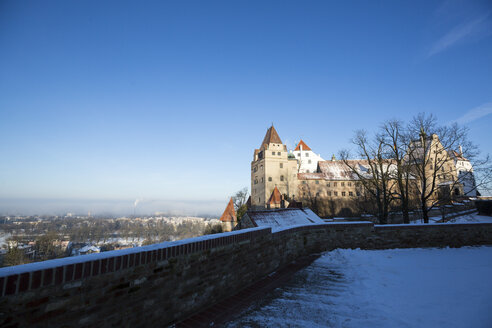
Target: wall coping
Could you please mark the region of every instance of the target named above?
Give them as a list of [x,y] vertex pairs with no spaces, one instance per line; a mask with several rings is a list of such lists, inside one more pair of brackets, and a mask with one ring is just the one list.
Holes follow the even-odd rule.
[[480,226],[491,226],[492,224],[492,223],[480,222],[470,222],[468,223],[430,223],[424,224],[426,223],[412,224],[394,224],[378,225],[374,225],[375,230],[376,229],[384,229],[405,228],[413,228],[415,229],[427,227],[453,227]]
[[[244,229],[236,231],[207,235],[175,241],[168,241],[156,244],[124,249],[84,255],[78,256],[55,259],[0,268],[0,277],[5,277],[14,274],[18,274],[62,266],[77,264],[99,260],[152,251],[207,241],[223,239],[230,237],[236,237],[240,235],[248,234],[248,238],[261,234],[271,233],[271,228],[267,227],[256,227],[254,228]],[[190,253],[189,251],[185,250],[182,254]]]

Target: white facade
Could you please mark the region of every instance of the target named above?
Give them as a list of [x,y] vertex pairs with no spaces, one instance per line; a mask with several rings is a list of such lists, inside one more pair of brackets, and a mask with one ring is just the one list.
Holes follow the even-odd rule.
[[295,149],[290,151],[295,157],[298,161],[300,165],[299,168],[299,173],[313,173],[317,171],[318,163],[320,161],[324,161],[320,154],[315,153],[301,140]]
[[463,191],[466,196],[476,196],[477,194],[476,184],[473,171],[473,168],[471,164],[468,160],[458,159],[456,162],[457,175],[460,182],[463,186]]

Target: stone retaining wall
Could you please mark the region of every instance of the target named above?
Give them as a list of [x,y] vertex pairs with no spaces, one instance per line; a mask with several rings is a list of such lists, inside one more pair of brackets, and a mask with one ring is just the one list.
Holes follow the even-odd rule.
[[25,327],[29,326],[54,327],[110,327],[161,326],[174,322],[213,305],[217,301],[234,294],[268,274],[305,255],[337,248],[356,248],[375,249],[405,247],[435,247],[492,244],[492,224],[447,224],[376,226],[368,222],[332,223],[295,227],[272,233],[271,228],[256,228],[130,249],[48,261],[0,269],[0,326]]

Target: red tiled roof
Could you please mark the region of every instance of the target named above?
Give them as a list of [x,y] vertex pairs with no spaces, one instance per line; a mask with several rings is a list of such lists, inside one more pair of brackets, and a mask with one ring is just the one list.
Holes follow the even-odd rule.
[[281,195],[276,185],[268,201],[268,204],[273,205],[281,204]]
[[300,147],[301,145],[303,150],[307,150],[307,151],[311,150],[311,148],[307,146],[303,140],[301,139],[299,143],[298,142],[296,149],[295,147],[295,151],[301,151]]
[[267,130],[267,131],[263,141],[262,143],[262,147],[264,144],[268,144],[267,145],[271,143],[282,144],[282,142],[278,134],[273,125]]
[[237,220],[236,214],[233,203],[232,196],[227,206],[220,219],[220,221],[225,222],[236,222]]

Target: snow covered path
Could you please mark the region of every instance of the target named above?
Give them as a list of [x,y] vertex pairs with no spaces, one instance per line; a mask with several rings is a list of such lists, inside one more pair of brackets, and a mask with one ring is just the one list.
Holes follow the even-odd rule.
[[337,250],[326,253],[308,267],[298,272],[288,284],[271,292],[232,322],[227,323],[226,327],[492,327],[492,247],[468,247],[456,249],[435,249],[355,250]]

